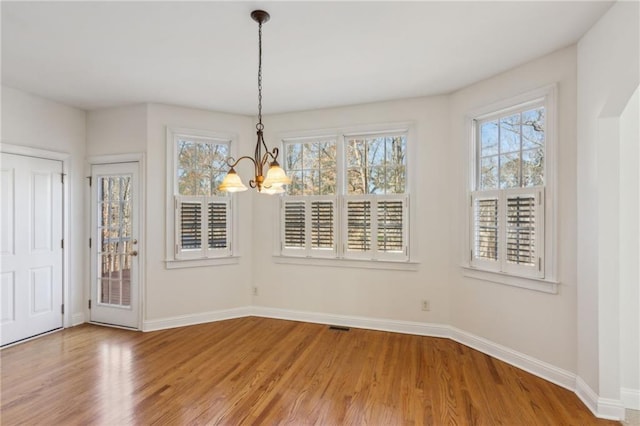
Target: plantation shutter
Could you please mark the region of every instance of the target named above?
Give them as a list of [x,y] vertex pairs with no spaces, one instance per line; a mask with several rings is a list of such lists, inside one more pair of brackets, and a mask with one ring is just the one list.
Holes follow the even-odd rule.
[[177,222],[179,223],[178,230],[179,232],[178,239],[181,250],[188,250],[201,249],[202,225],[202,203],[198,200],[181,200],[178,205],[178,218]]
[[175,252],[176,258],[185,259],[194,259],[206,257],[211,253],[222,254],[230,254],[230,243],[229,239],[230,225],[230,200],[222,197],[218,199],[196,196],[175,196],[176,245]]
[[362,258],[382,260],[404,260],[408,259],[407,240],[408,230],[407,199],[406,195],[369,195],[367,196],[345,196],[344,203],[347,241],[344,247],[344,256],[348,258]]
[[283,198],[282,205],[283,215],[283,222],[281,227],[283,231],[282,240],[282,250],[283,254],[300,256],[313,254],[315,256],[334,256],[336,247],[335,234],[335,226],[336,222],[335,211],[336,201],[334,196],[307,196],[303,197],[289,197]]
[[221,199],[219,200],[209,200],[208,203],[207,219],[208,225],[208,249],[217,251],[224,250],[228,250],[230,253],[230,243],[229,239],[230,227],[230,201],[227,199]]
[[544,247],[544,188],[535,187],[488,191],[479,191],[472,194],[471,241],[472,253],[471,266],[510,273],[515,275],[540,278],[544,277],[543,253]]
[[504,215],[505,219],[504,234],[504,240],[505,250],[503,262],[503,269],[508,272],[524,276],[543,277],[544,273],[543,257],[542,253],[544,248],[543,240],[544,236],[544,200],[542,188],[523,188],[523,189],[504,190]]
[[472,245],[473,249],[472,258],[472,265],[477,266],[482,265],[489,268],[497,269],[500,267],[499,260],[500,246],[499,217],[500,195],[500,191],[483,191],[485,192],[475,193],[472,198]]
[[283,216],[284,223],[282,224],[283,234],[282,238],[283,244],[282,251],[291,250],[298,253],[306,247],[306,202],[303,200],[283,200]]
[[311,233],[310,249],[315,250],[329,250],[333,251],[335,248],[335,200],[324,200],[310,201],[310,211]]

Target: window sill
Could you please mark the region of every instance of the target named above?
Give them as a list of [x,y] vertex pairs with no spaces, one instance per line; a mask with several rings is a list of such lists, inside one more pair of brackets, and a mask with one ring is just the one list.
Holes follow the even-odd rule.
[[500,272],[490,271],[474,268],[467,265],[462,265],[463,274],[465,277],[477,279],[490,282],[522,288],[552,294],[557,294],[559,282],[554,280],[537,278],[522,277]]
[[213,258],[189,259],[173,259],[165,260],[165,265],[166,269],[175,269],[199,267],[218,266],[238,264],[240,259],[240,256],[225,256],[227,257]]
[[288,264],[314,266],[344,267],[351,268],[373,269],[394,270],[417,271],[420,265],[418,262],[404,261],[377,260],[361,259],[322,258],[321,258],[274,255],[273,258],[275,263],[280,264]]

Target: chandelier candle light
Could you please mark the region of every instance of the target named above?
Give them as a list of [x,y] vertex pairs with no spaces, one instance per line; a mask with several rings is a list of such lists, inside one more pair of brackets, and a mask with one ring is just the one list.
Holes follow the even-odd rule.
[[[258,30],[259,46],[258,89],[258,123],[256,124],[257,134],[257,141],[253,157],[247,156],[242,156],[236,160],[232,157],[227,159],[227,165],[231,168],[218,189],[229,192],[235,192],[244,191],[248,189],[242,182],[234,167],[243,159],[251,160],[254,164],[255,176],[249,183],[250,187],[257,189],[259,193],[272,194],[283,193],[284,189],[283,185],[291,183],[291,179],[287,176],[277,161],[279,151],[276,146],[270,152],[264,140],[263,135],[264,126],[262,122],[262,24],[267,22],[271,16],[265,11],[260,10],[256,10],[251,13],[251,18],[259,24]],[[266,163],[269,162],[269,168],[265,177],[263,173]]]

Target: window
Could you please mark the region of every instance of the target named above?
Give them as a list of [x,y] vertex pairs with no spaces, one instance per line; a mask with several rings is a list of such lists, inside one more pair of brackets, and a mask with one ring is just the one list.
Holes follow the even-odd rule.
[[203,260],[232,256],[232,229],[231,198],[228,194],[217,189],[227,172],[226,159],[230,156],[231,137],[196,131],[169,129],[167,147],[168,162],[171,166],[167,188],[172,210],[168,215],[167,256],[168,260]]
[[292,180],[282,201],[281,254],[291,256],[378,260],[408,261],[407,130],[384,133],[342,134],[332,136],[284,139],[284,168]]
[[470,266],[484,270],[498,272],[515,276],[543,279],[547,270],[545,266],[545,222],[547,198],[549,145],[549,95],[532,100],[477,117],[473,119],[473,145],[472,184],[470,200]]

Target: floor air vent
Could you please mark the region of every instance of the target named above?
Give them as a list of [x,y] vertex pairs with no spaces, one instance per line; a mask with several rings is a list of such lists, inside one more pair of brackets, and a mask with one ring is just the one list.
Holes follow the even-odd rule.
[[345,327],[341,326],[330,325],[329,328],[329,329],[333,330],[342,331],[350,331],[350,329],[349,327]]

